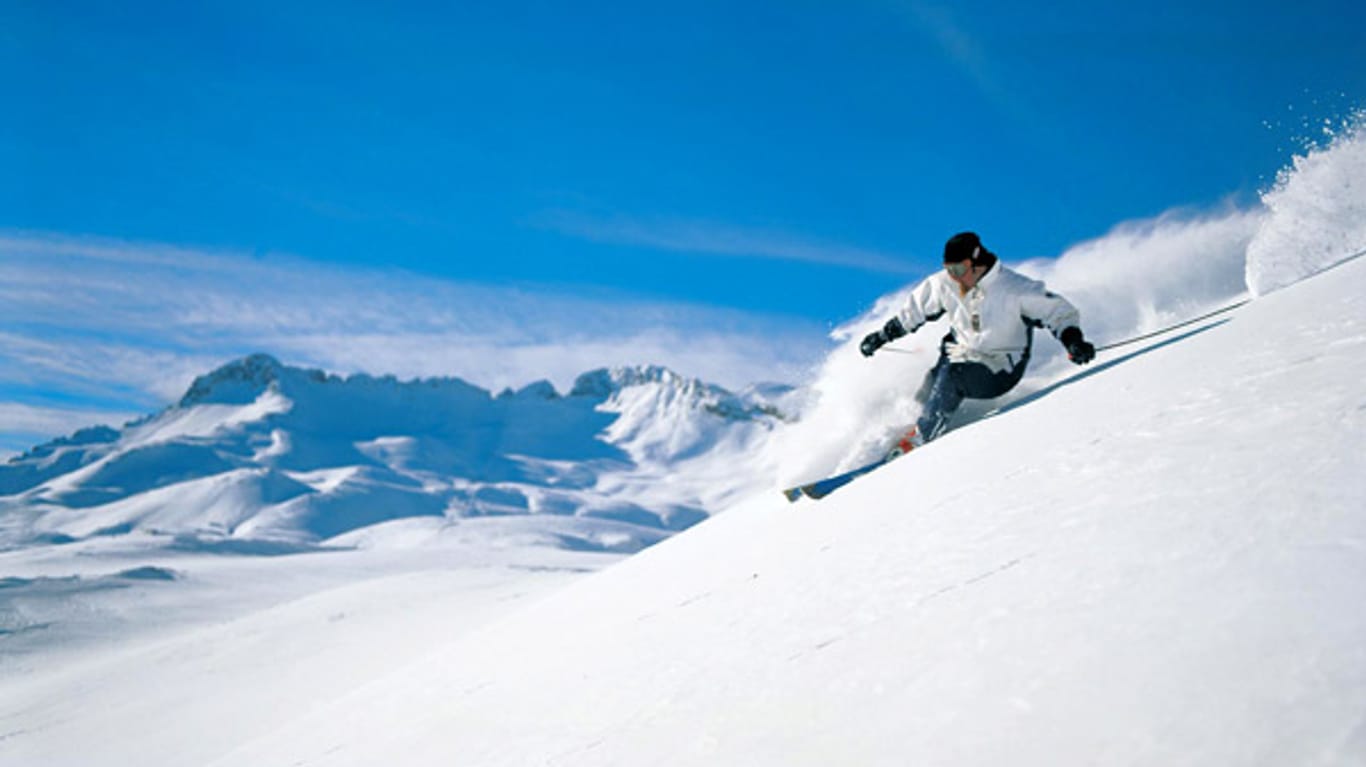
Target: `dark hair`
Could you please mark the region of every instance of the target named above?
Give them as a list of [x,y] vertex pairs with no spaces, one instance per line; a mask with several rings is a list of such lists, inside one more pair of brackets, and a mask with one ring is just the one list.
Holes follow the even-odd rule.
[[968,231],[955,234],[945,243],[943,257],[944,263],[955,263],[971,259],[974,266],[983,266],[989,268],[997,261],[996,256],[982,245],[980,238],[976,233]]

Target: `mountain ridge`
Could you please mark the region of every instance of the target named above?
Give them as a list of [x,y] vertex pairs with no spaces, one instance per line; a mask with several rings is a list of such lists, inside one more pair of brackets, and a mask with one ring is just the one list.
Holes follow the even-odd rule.
[[[663,472],[687,473],[681,465],[717,451],[741,450],[786,418],[775,400],[791,390],[780,386],[738,394],[656,365],[594,369],[581,375],[564,395],[545,380],[495,394],[455,377],[400,381],[393,376],[339,375],[287,365],[267,354],[253,354],[227,363],[195,379],[177,404],[119,427],[95,427],[40,445],[0,467],[0,507],[9,512],[0,532],[4,545],[82,537],[103,530],[157,534],[244,537],[317,542],[373,524],[411,517],[466,518],[510,514],[583,516],[627,531],[628,546],[638,547],[708,516],[708,499],[736,488],[705,488],[703,479],[672,482],[676,492],[662,494],[646,480]],[[226,494],[236,498],[225,518],[221,502],[206,503],[203,518],[167,511],[172,506]],[[262,472],[302,491],[284,494],[260,490]],[[112,518],[94,526],[67,519],[75,511]],[[258,508],[249,511],[247,498],[258,498]]]

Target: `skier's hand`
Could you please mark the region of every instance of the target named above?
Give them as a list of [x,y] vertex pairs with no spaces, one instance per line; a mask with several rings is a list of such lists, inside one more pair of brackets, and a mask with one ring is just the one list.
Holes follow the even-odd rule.
[[907,332],[896,316],[886,322],[882,330],[871,333],[864,338],[860,345],[860,351],[866,357],[871,357],[878,348],[894,340],[907,334]]
[[1093,360],[1095,355],[1094,345],[1086,341],[1081,330],[1074,326],[1067,328],[1060,334],[1059,339],[1066,349],[1070,360],[1074,363],[1080,365],[1086,364]]
[[870,357],[880,348],[887,343],[887,339],[883,335],[882,331],[876,331],[869,334],[864,338],[859,347],[863,356]]

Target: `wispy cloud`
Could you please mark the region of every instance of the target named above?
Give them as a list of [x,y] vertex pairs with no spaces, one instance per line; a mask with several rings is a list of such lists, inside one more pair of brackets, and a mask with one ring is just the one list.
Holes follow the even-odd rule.
[[73,433],[79,429],[96,425],[120,425],[133,419],[137,415],[130,411],[72,408],[43,407],[16,403],[0,402],[0,423],[5,426],[0,432],[0,460],[11,454],[17,454],[52,436]]
[[988,53],[989,48],[981,42],[968,25],[962,22],[952,6],[926,0],[913,0],[901,7],[907,12],[912,22],[931,37],[945,56],[972,85],[982,97],[1022,127],[1039,134],[1047,134],[1046,124],[1028,98],[1006,84],[1004,77],[1005,70],[992,60]]
[[564,390],[579,373],[601,366],[654,363],[733,387],[760,380],[796,380],[824,349],[825,331],[818,323],[678,303],[652,302],[626,296],[582,297],[550,289],[457,283],[393,270],[339,267],[293,258],[25,232],[0,232],[0,404],[0,435],[41,431],[56,436],[72,424],[116,421],[130,412],[147,412],[176,399],[195,376],[237,356],[263,350],[291,363],[344,372],[363,371],[406,378],[456,376],[493,390],[547,378]]
[[712,256],[769,259],[826,265],[888,274],[909,275],[918,271],[910,257],[846,245],[826,242],[787,233],[761,229],[751,229],[707,221],[639,218],[620,215],[594,215],[573,211],[557,210],[543,213],[534,223],[554,231],[592,242]]
[[945,54],[983,91],[990,94],[995,94],[1001,91],[983,48],[956,18],[949,7],[934,2],[910,2],[907,7],[917,22],[933,36]]

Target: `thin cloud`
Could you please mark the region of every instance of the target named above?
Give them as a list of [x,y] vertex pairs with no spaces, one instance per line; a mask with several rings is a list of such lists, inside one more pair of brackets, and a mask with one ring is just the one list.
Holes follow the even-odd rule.
[[1002,83],[1001,70],[987,54],[988,48],[960,21],[950,6],[922,0],[917,0],[903,5],[913,24],[928,34],[947,58],[967,79],[981,96],[1023,127],[1039,135],[1047,135],[1046,125],[1033,106],[1014,89]]
[[645,219],[620,216],[596,216],[563,210],[547,212],[536,222],[545,228],[573,237],[599,243],[714,256],[779,260],[826,265],[872,272],[904,275],[916,273],[917,269],[910,258],[857,247],[817,241],[779,232],[743,228],[711,222],[674,219]]
[[0,404],[0,443],[37,430],[52,437],[89,422],[113,422],[130,412],[148,412],[176,400],[195,377],[228,360],[254,352],[272,353],[286,362],[344,373],[390,374],[406,379],[453,375],[494,391],[546,378],[564,391],[578,374],[602,366],[658,364],[733,388],[761,380],[797,380],[825,347],[825,333],[818,323],[737,311],[608,295],[589,298],[549,290],[459,283],[390,270],[336,267],[300,259],[57,235],[0,232]]
[[930,32],[949,59],[976,84],[979,89],[989,95],[1001,94],[1004,90],[998,86],[990,64],[982,46],[958,22],[948,7],[928,2],[912,2],[907,7],[920,26]]
[[121,425],[135,418],[136,414],[130,411],[95,409],[46,407],[16,403],[0,402],[0,424],[4,424],[4,432],[0,434],[0,455],[32,446],[25,438],[39,435],[70,434],[82,428],[94,425]]

